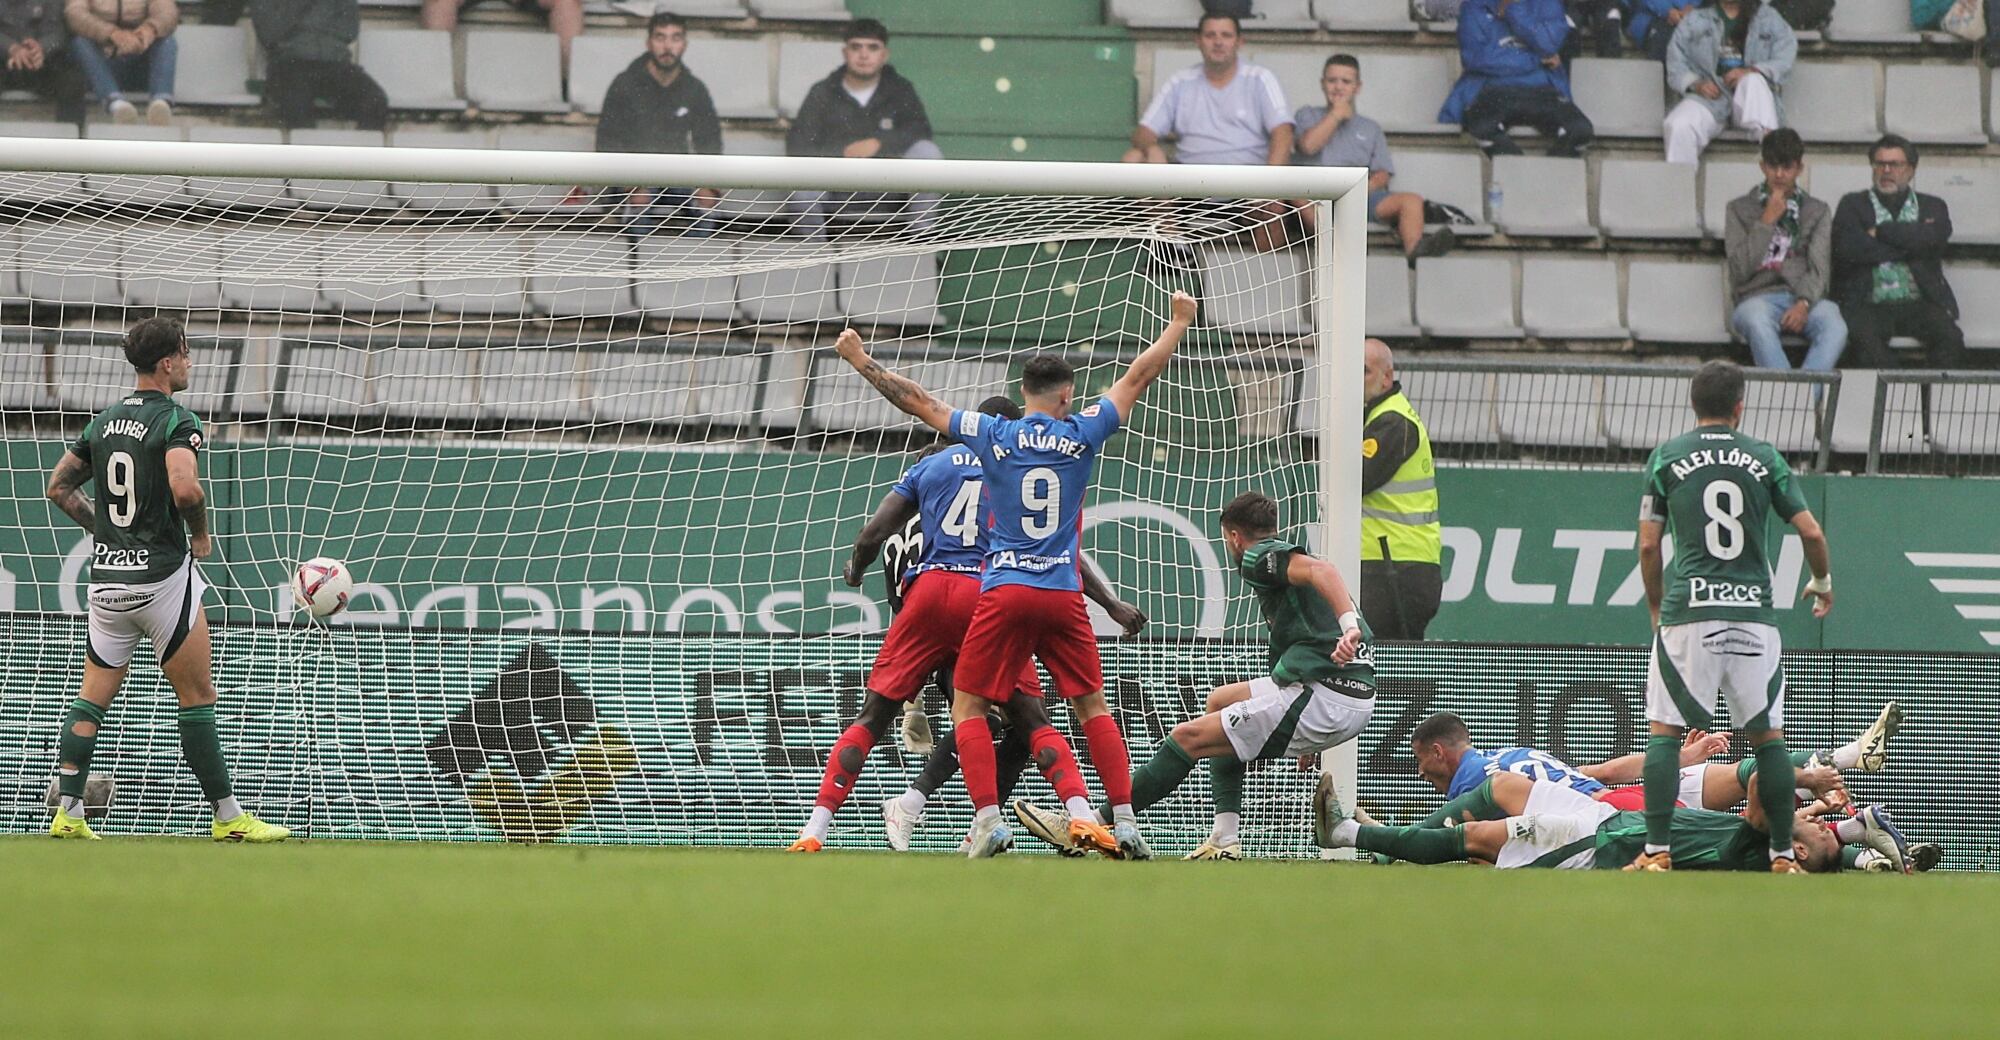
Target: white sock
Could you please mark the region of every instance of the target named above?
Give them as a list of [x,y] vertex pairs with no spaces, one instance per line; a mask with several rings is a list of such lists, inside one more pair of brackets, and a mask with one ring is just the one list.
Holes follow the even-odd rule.
[[1358,840],[1360,825],[1352,819],[1345,819],[1335,824],[1332,832],[1333,848],[1354,847]]
[[1647,855],[1666,853],[1670,853],[1670,846],[1664,845],[1656,845],[1648,842],[1644,847],[1644,851]]
[[801,837],[810,837],[824,842],[827,837],[833,813],[824,807],[814,806],[808,821],[801,832]]
[[999,812],[998,806],[985,806],[976,808],[974,818],[975,823],[989,817],[998,816]]
[[1113,824],[1122,823],[1131,823],[1136,825],[1136,815],[1131,804],[1112,805],[1112,820]]
[[898,800],[899,804],[905,811],[914,815],[922,815],[927,805],[927,796],[919,790],[913,787],[905,791]]
[[1852,817],[1841,820],[1832,826],[1836,837],[1844,844],[1858,843],[1865,834],[1866,828],[1865,822],[1859,817]]
[[1064,800],[1064,807],[1072,819],[1091,819],[1095,818],[1095,812],[1088,799],[1081,796],[1074,796]]
[[60,796],[60,810],[69,816],[79,818],[83,816],[83,801],[80,797]]
[[214,802],[214,819],[219,822],[225,822],[233,820],[242,815],[244,811],[236,797],[231,795]]
[[1862,750],[1860,742],[1855,741],[1835,749],[1831,753],[1832,765],[1839,770],[1851,770],[1857,767],[1860,761]]
[[1222,847],[1239,842],[1240,814],[1232,812],[1220,812],[1215,815],[1215,820],[1210,839],[1211,844]]
[[1772,861],[1776,861],[1780,859],[1795,859],[1793,852],[1790,848],[1783,851],[1772,849],[1769,852],[1769,857]]

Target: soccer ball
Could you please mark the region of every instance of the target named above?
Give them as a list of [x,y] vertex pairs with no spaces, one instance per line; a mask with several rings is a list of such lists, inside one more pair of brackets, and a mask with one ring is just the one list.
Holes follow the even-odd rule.
[[300,564],[293,576],[292,584],[296,603],[316,618],[328,618],[344,609],[353,590],[352,574],[344,563],[327,557],[317,557]]

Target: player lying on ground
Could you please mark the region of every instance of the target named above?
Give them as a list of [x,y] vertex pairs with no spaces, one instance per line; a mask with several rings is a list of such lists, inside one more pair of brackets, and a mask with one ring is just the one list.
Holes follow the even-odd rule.
[[[1270,632],[1269,675],[1216,689],[1209,697],[1207,714],[1178,724],[1131,780],[1134,809],[1140,811],[1170,795],[1185,779],[1197,760],[1208,760],[1216,816],[1211,835],[1187,859],[1241,859],[1239,831],[1246,762],[1312,755],[1351,740],[1364,729],[1374,706],[1374,675],[1367,630],[1340,573],[1331,563],[1314,558],[1298,543],[1278,537],[1277,504],[1258,492],[1245,492],[1227,504],[1220,517],[1223,539],[1244,580],[1255,591]],[[1075,809],[1067,816],[1017,801],[1015,814],[1027,830],[1060,849],[1071,848]]]
[[[923,528],[923,546],[906,577],[899,608],[874,662],[861,709],[830,751],[813,811],[789,851],[816,852],[823,848],[832,817],[846,801],[870,750],[899,712],[899,703],[917,697],[926,679],[957,656],[977,599],[986,537],[981,518],[981,463],[972,449],[957,446],[920,458],[893,488],[862,533],[843,571],[846,583],[858,587],[880,544],[916,511]],[[1009,699],[1012,718],[1053,787],[1068,803],[1087,806],[1087,791],[1066,740],[1051,726],[1039,703],[1040,687],[1031,661],[1016,672],[1015,690],[1032,696]],[[983,402],[980,414],[1019,417],[1019,408],[1003,396]]]
[[[206,587],[194,562],[212,553],[198,459],[205,442],[199,419],[172,397],[190,385],[194,362],[180,322],[159,316],[136,323],[124,338],[123,351],[137,373],[135,391],[93,418],[57,464],[48,482],[47,497],[94,538],[94,552],[88,589],[88,625],[82,690],[64,721],[58,746],[59,802],[49,833],[55,838],[97,839],[84,820],[83,798],[96,742],[141,637],[148,639],[177,698],[180,747],[213,810],[212,835],[216,841],[275,842],[289,837],[289,829],[260,821],[235,798],[216,729],[210,634],[201,602]],[[94,481],[102,501],[101,513],[81,488]]]
[[[1533,780],[1518,774],[1500,772],[1482,785],[1503,817],[1444,828],[1370,826],[1361,824],[1340,804],[1329,774],[1323,775],[1314,799],[1315,840],[1322,848],[1357,848],[1416,863],[1477,862],[1502,868],[1623,869],[1647,840],[1648,821],[1642,812],[1622,811],[1562,784]],[[1673,810],[1670,829],[1675,869],[1770,872],[1769,823],[1754,795],[1742,815],[1684,808]],[[1810,873],[1839,870],[1839,845],[1831,830],[1808,817],[1794,818],[1788,808],[1794,862]]]
[[[1022,389],[1028,415],[1015,421],[951,409],[913,381],[890,371],[870,357],[860,336],[849,328],[838,338],[837,351],[893,405],[975,451],[981,462],[991,522],[980,596],[959,655],[953,701],[954,737],[967,790],[975,807],[970,856],[983,858],[1012,848],[1012,833],[999,811],[988,708],[1011,700],[1016,676],[1038,658],[1048,669],[1060,696],[1070,700],[1113,809],[1112,838],[1121,857],[1150,858],[1131,806],[1128,751],[1104,696],[1101,663],[1081,592],[1081,511],[1097,452],[1130,416],[1140,396],[1159,377],[1197,313],[1194,297],[1176,292],[1166,328],[1100,400],[1073,415],[1074,371],[1059,355],[1040,354],[1024,363]],[[1079,838],[1096,838],[1084,819],[1076,819]]]

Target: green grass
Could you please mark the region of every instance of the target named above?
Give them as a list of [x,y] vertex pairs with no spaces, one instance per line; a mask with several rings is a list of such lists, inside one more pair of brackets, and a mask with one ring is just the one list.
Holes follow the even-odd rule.
[[256,848],[162,839],[75,844],[23,838],[0,841],[0,1033],[9,1038],[228,1037],[1016,1036],[1435,1036],[1988,1035],[1995,1010],[2000,886],[1985,876],[1779,878],[1712,874],[1662,877],[1282,862],[1123,864],[1017,856],[976,864],[941,856],[835,853],[808,858],[753,851],[318,842]]

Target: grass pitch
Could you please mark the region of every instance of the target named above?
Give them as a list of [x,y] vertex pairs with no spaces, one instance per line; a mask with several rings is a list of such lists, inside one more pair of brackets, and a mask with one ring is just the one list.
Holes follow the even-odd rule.
[[91,844],[0,839],[0,1035],[10,1038],[179,1037],[921,1037],[1593,1036],[1990,1035],[2000,1003],[2000,884],[1985,876],[1775,878],[1758,875],[1681,874],[1665,877],[1282,862],[1126,864],[1017,855],[977,864],[946,856],[835,852],[807,858],[762,851],[315,842],[254,848],[175,839],[113,839]]

